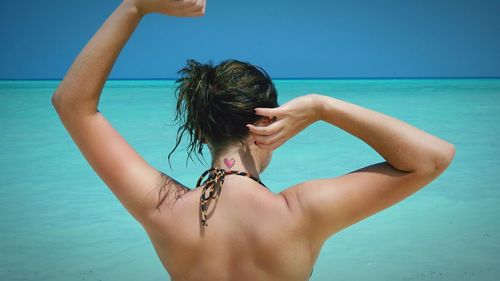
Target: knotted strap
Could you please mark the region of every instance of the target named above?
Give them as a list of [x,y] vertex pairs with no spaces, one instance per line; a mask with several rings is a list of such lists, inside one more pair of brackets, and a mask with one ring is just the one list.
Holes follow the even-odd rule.
[[201,223],[203,227],[207,227],[207,216],[208,206],[211,199],[216,199],[219,197],[224,181],[226,175],[233,174],[242,176],[246,176],[256,181],[262,185],[267,188],[260,180],[245,172],[236,171],[232,170],[227,171],[223,169],[216,168],[212,168],[205,171],[200,177],[197,182],[196,186],[200,186],[203,179],[208,173],[208,178],[202,183],[206,186],[203,187],[200,200],[201,204]]

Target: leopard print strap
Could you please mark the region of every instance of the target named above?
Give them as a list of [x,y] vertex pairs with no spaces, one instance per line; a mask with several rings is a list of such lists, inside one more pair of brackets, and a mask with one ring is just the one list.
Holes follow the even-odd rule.
[[208,206],[212,198],[213,199],[217,199],[219,196],[224,182],[225,176],[231,174],[249,177],[254,180],[261,184],[267,188],[259,179],[249,174],[249,173],[231,170],[225,171],[227,170],[216,168],[210,168],[203,173],[198,180],[196,186],[200,186],[202,181],[208,174],[208,178],[203,182],[204,187],[203,187],[200,200],[201,206],[201,224],[204,228],[208,226],[207,221],[207,216]]

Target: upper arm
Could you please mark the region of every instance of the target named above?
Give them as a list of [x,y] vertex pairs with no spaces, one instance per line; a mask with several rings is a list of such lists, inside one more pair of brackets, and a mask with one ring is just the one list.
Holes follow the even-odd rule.
[[110,124],[100,112],[92,114],[74,114],[55,107],[62,122],[81,152],[93,169],[111,190],[131,215],[142,222],[159,206],[166,194],[165,189],[177,188],[179,184],[147,163]]
[[406,172],[395,169],[387,162],[380,162],[335,178],[314,180],[296,185],[282,192],[287,199],[295,202],[300,215],[304,218],[314,235],[320,239],[324,240],[339,231],[357,222],[393,205],[409,196],[428,184],[445,169],[440,169],[424,172]]

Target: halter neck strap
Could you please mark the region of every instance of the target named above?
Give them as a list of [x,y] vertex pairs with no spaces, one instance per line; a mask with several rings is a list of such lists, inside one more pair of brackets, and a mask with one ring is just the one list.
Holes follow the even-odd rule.
[[231,174],[248,177],[261,184],[267,188],[259,179],[246,172],[237,171],[233,170],[228,170],[217,168],[210,168],[203,173],[198,180],[196,186],[200,186],[203,179],[208,175],[208,178],[202,183],[206,186],[203,187],[200,199],[201,207],[201,224],[204,228],[208,226],[207,221],[207,216],[208,206],[211,200],[212,199],[216,199],[219,197],[224,181],[226,175],[231,175]]

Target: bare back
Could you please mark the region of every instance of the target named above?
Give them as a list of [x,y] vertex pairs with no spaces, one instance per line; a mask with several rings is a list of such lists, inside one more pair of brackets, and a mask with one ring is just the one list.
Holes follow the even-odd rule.
[[308,280],[313,266],[325,241],[339,231],[400,201],[421,189],[445,170],[444,166],[425,172],[402,172],[383,162],[334,178],[309,181],[288,188],[277,195],[252,180],[244,177],[227,177],[219,198],[212,203],[208,210],[208,228],[204,231],[200,224],[200,198],[202,186],[190,191],[181,186],[177,187],[185,192],[175,200],[169,200],[158,209],[150,223],[144,226],[164,266],[170,274],[173,281],[186,280]]
[[204,233],[200,225],[200,203],[201,187],[188,191],[171,204],[162,205],[152,225],[144,226],[164,266],[170,274],[172,280],[308,280],[315,261],[319,253],[319,247],[312,247],[302,221],[291,210],[289,204],[281,194],[274,194],[264,187],[249,179],[235,176],[228,176],[219,198],[211,203],[208,212],[208,226]]

